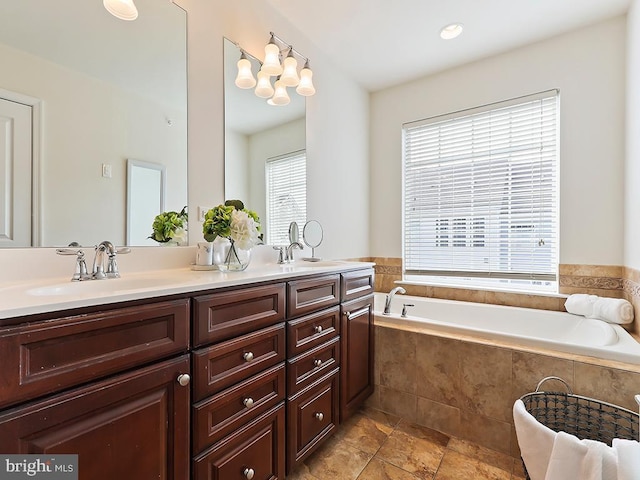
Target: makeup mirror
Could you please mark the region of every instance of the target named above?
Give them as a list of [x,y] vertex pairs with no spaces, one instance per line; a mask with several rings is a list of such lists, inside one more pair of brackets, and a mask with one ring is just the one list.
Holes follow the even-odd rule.
[[314,220],[309,220],[305,225],[303,229],[303,240],[306,245],[312,249],[312,253],[311,257],[303,258],[303,260],[308,261],[316,262],[321,260],[321,258],[315,256],[315,249],[322,243],[323,237],[323,230],[321,225],[318,221]]

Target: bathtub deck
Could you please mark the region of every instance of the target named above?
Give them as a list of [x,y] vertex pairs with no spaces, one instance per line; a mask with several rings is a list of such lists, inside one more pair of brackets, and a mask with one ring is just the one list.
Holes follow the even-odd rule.
[[365,408],[341,426],[333,438],[294,472],[288,476],[286,480],[422,480],[426,479],[435,480],[520,480],[524,478],[520,462],[511,457],[412,423],[404,419],[369,408]]

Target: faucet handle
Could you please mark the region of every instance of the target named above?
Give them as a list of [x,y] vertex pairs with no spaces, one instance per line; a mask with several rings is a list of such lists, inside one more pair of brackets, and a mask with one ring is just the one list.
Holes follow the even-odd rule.
[[131,249],[128,247],[123,247],[118,249],[117,250],[116,248],[115,253],[120,254],[127,254],[131,252]]
[[80,281],[89,279],[92,277],[88,273],[85,259],[85,255],[84,251],[67,248],[60,248],[55,250],[58,255],[76,255],[76,264],[75,271],[70,281]]
[[278,251],[278,257],[277,264],[285,264],[285,248],[287,247],[281,246],[273,246],[273,249]]
[[407,307],[413,307],[416,305],[412,304],[403,304],[403,308],[401,313],[401,317],[406,317],[407,315]]

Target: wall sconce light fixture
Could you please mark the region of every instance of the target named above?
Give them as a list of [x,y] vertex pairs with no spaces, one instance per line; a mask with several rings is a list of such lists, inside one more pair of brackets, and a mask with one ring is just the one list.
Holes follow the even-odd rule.
[[[267,98],[270,105],[286,105],[291,101],[287,91],[287,87],[296,87],[297,94],[304,96],[314,95],[316,91],[312,79],[313,73],[309,66],[309,59],[296,50],[272,32],[270,32],[271,37],[265,48],[265,55],[260,69],[257,73],[257,82],[253,75],[250,62],[246,56],[246,52],[236,43],[241,52],[241,59],[237,62],[238,72],[235,82],[236,86],[244,89],[255,88],[255,93],[258,97]],[[298,74],[298,58],[304,61],[304,65]],[[271,77],[277,77],[272,86]],[[286,54],[283,61],[282,56]]]
[[103,0],[103,4],[106,10],[113,15],[118,18],[122,20],[131,21],[135,20],[138,16],[138,11],[133,1],[134,0]]

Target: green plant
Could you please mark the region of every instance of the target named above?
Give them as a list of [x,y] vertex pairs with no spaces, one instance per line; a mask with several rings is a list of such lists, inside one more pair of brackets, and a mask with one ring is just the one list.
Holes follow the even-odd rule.
[[219,205],[207,211],[205,215],[205,219],[203,223],[203,235],[205,240],[209,241],[213,241],[219,236],[229,239],[243,249],[249,249],[261,242],[262,238],[260,234],[260,221],[258,216],[255,212],[245,208],[244,203],[239,200],[228,200],[223,204]]
[[173,240],[176,241],[181,241],[186,240],[186,233],[185,228],[188,220],[187,207],[186,205],[180,212],[170,211],[159,213],[154,219],[152,226],[153,233],[147,238],[149,238],[161,243],[165,243]]

